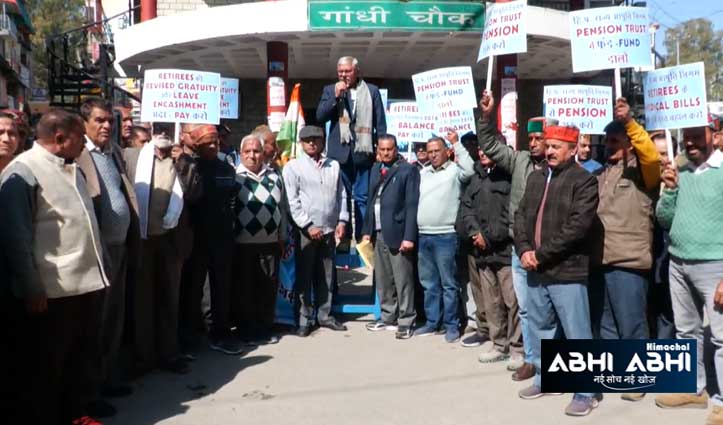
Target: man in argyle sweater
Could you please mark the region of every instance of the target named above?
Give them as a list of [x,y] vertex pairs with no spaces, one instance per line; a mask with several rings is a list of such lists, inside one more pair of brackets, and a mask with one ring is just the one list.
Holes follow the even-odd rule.
[[276,296],[278,285],[278,272],[286,225],[286,202],[282,176],[265,162],[263,141],[256,135],[248,135],[242,139],[240,147],[241,163],[237,168],[237,181],[240,187],[237,200],[235,235],[235,281],[240,293],[233,299],[238,311],[236,315],[237,326],[242,338],[255,344],[272,343],[278,342],[278,337],[272,334]]

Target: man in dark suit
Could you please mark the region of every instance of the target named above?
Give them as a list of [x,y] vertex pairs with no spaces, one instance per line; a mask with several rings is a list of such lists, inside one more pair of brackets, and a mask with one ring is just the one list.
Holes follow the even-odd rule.
[[[330,121],[330,133],[328,137],[327,155],[340,163],[345,188],[348,194],[353,194],[347,199],[353,199],[355,223],[363,223],[366,213],[369,182],[369,171],[374,162],[374,153],[378,135],[386,133],[385,107],[377,87],[364,81],[361,77],[357,59],[350,57],[341,57],[337,64],[337,74],[339,81],[334,84],[325,86],[316,113],[316,119],[320,124]],[[361,234],[361,226],[355,225],[355,236],[357,240]]]
[[371,169],[369,197],[371,209],[365,220],[363,228],[363,240],[373,240],[375,247],[375,279],[381,304],[382,316],[380,321],[368,324],[367,329],[371,331],[388,330],[396,330],[396,339],[409,339],[412,335],[412,326],[416,317],[414,303],[414,251],[417,239],[417,212],[419,197],[419,170],[399,155],[395,136],[383,134],[379,136],[377,154],[380,160]]

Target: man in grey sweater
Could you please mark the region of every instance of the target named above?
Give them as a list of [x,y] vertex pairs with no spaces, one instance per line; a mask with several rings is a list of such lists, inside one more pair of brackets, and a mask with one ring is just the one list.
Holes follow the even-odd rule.
[[[444,139],[437,137],[431,138],[425,147],[429,157],[429,165],[421,171],[417,220],[419,231],[419,253],[418,261],[419,277],[424,290],[424,304],[427,321],[425,325],[415,331],[415,335],[420,336],[432,335],[440,330],[440,326],[444,324],[445,340],[450,343],[455,342],[460,338],[458,310],[459,286],[455,277],[456,273],[455,255],[457,247],[457,235],[454,227],[458,210],[462,184],[470,179],[474,174],[474,164],[466,149],[458,141],[458,133],[450,132],[446,135],[452,145],[457,162],[450,161]],[[443,315],[439,309],[443,304]]]
[[[298,335],[304,337],[309,336],[314,319],[314,306],[317,306],[317,319],[320,326],[339,331],[346,330],[346,326],[338,322],[331,314],[333,283],[333,275],[335,264],[335,239],[342,239],[349,217],[346,200],[346,193],[341,177],[339,163],[323,155],[324,147],[324,138],[322,129],[314,126],[305,126],[299,134],[303,151],[297,158],[289,162],[283,169],[283,177],[288,199],[290,213],[299,234],[297,246],[297,278],[296,282],[300,300],[300,311]],[[314,300],[310,299],[313,285]]]

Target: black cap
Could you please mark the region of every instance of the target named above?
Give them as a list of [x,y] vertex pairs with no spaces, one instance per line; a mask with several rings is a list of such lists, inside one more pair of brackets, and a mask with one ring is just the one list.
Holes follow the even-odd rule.
[[323,138],[324,136],[323,130],[319,127],[315,126],[305,126],[300,130],[299,134],[299,138],[302,139],[313,138],[318,137]]

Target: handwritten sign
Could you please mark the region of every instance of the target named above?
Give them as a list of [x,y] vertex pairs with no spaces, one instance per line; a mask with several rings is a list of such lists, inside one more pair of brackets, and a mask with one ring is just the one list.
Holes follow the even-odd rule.
[[[394,102],[390,104],[389,110],[386,115],[388,133],[396,136],[399,145],[410,145],[415,142],[426,142],[433,134],[435,130],[435,117],[426,115],[420,112],[416,102],[412,101],[404,101],[400,102]],[[400,152],[402,151],[400,146]]]
[[220,74],[215,73],[175,69],[156,69],[144,71],[143,93],[141,111],[141,121],[150,122],[170,122],[219,124],[220,120],[220,93],[221,79]]
[[613,120],[613,108],[612,101],[613,95],[611,87],[603,86],[571,85],[556,85],[554,86],[545,86],[543,99],[544,105],[545,117],[557,119],[561,125],[573,125],[579,128],[582,134],[604,134],[604,127]]
[[707,110],[704,62],[698,62],[648,72],[645,77],[644,84],[644,93],[646,124],[647,130],[653,130],[696,127],[707,125]]
[[437,114],[444,111],[454,111],[472,109],[476,107],[476,98],[471,66],[443,68],[412,75],[416,99],[420,110],[428,114]]
[[239,79],[225,78],[221,77],[221,91],[220,96],[221,100],[220,113],[220,118],[225,119],[238,119],[239,113]]
[[474,114],[472,110],[456,110],[450,111],[440,112],[435,121],[435,133],[439,136],[445,137],[448,131],[455,131],[461,136],[470,131],[476,132]]
[[649,21],[647,8],[635,7],[609,7],[583,10],[569,13],[573,69],[574,73],[607,69],[651,66],[651,42],[648,30]]
[[527,52],[527,33],[526,29],[527,15],[527,0],[519,0],[505,3],[493,3],[488,6],[485,16],[485,26],[482,35],[482,40],[477,61],[481,60],[488,57],[506,54],[521,53]]

